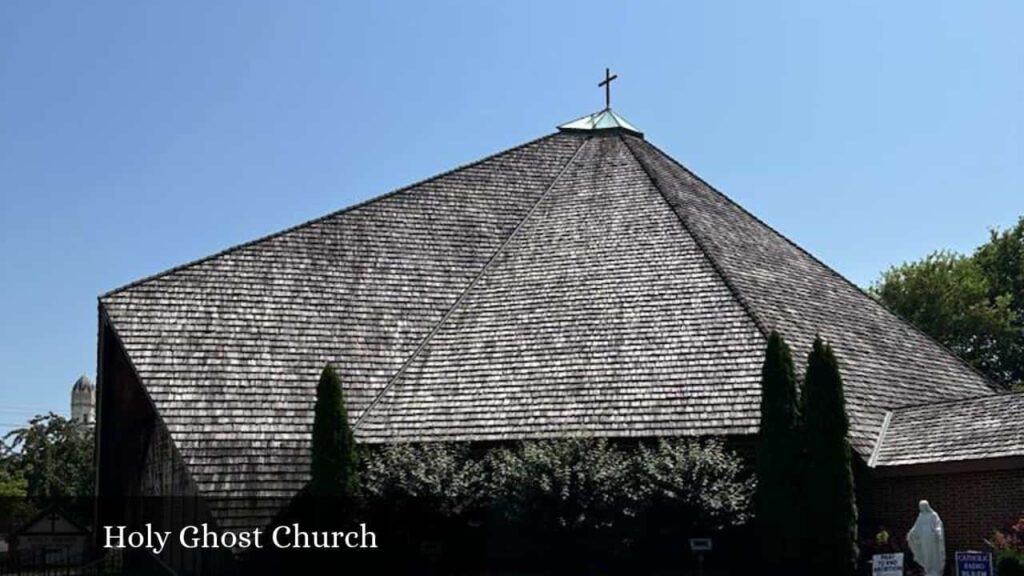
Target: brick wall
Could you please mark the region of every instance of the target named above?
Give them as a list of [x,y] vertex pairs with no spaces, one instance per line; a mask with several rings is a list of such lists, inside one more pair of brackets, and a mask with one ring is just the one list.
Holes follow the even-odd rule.
[[872,535],[879,524],[886,526],[893,536],[902,542],[917,517],[917,502],[926,498],[942,519],[946,533],[946,547],[950,558],[956,550],[989,550],[983,539],[991,539],[994,529],[1007,527],[1024,514],[1024,469],[983,471],[901,477],[875,478],[870,480],[861,509],[865,522],[864,526]]

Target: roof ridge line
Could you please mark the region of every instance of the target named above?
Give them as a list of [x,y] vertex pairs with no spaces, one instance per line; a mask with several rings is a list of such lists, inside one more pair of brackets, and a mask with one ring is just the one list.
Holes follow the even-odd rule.
[[1009,390],[991,394],[939,400],[906,405],[892,408],[889,411],[893,413],[923,408],[944,406],[945,405],[998,399],[1013,396],[1019,396],[1024,397],[1024,390],[1018,391]]
[[378,404],[441,328],[454,313],[497,258],[518,234],[540,205],[550,194],[561,178],[578,157],[580,152],[593,137],[587,135],[567,161],[554,177],[547,187],[509,234],[495,250],[478,272],[460,293],[450,307],[402,364],[361,413],[352,426],[353,431],[357,430],[366,417]]
[[822,267],[830,274],[836,277],[893,316],[910,329],[934,344],[980,378],[992,391],[994,395],[1006,392],[1005,388],[991,380],[978,369],[971,365],[945,345],[926,333],[900,314],[873,297],[862,288],[854,283],[804,248],[748,210],[671,156],[649,141],[643,140],[650,146],[696,180],[774,234]]
[[893,415],[893,410],[886,410],[880,430],[871,454],[866,465],[870,468],[876,468],[880,450],[889,429]]
[[246,242],[233,245],[219,251],[141,278],[120,286],[101,294],[98,298],[103,299],[140,285],[206,262],[227,254],[276,238],[283,235],[315,224],[408,191],[413,188],[427,184],[461,170],[467,169],[505,154],[519,150],[557,136],[561,132],[554,132],[543,136],[455,167],[415,182],[320,216]]
[[673,207],[666,194],[655,177],[644,162],[636,153],[629,142],[621,134],[618,135],[634,160],[641,168],[651,183],[668,206],[669,210],[674,214],[686,233],[691,237],[714,271],[739,304],[758,330],[766,339],[770,333],[757,316],[740,291],[727,276],[716,260],[707,249],[703,241],[693,230],[682,214]]

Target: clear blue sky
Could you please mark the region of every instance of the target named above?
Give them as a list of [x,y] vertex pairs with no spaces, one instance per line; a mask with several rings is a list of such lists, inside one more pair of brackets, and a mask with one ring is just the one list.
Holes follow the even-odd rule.
[[1007,2],[789,2],[783,9],[764,2],[603,2],[325,3],[203,2],[57,2],[5,0],[0,12],[0,430],[46,409],[67,413],[70,383],[80,374],[95,374],[96,296],[127,282],[326,213],[552,131],[555,125],[601,108],[603,95],[596,85],[608,65],[617,73],[612,105],[658,145],[861,286],[868,284],[886,267],[942,247],[967,251],[985,240],[989,226],[1008,226],[1024,213],[1024,3]]

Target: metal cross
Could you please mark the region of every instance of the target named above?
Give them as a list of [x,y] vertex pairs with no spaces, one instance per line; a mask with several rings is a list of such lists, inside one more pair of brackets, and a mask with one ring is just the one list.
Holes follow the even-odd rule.
[[610,88],[611,82],[617,78],[617,74],[611,74],[609,68],[606,68],[606,73],[605,80],[599,83],[598,86],[605,88],[606,104],[606,109],[610,109]]

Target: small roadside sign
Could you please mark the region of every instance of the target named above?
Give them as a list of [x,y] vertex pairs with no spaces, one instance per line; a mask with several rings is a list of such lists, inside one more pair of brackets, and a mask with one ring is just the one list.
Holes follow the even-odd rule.
[[993,576],[992,554],[988,552],[970,551],[956,551],[955,558],[958,576]]
[[888,553],[886,554],[876,554],[872,556],[872,576],[903,576],[904,572],[904,553]]
[[712,550],[712,538],[691,538],[689,541],[691,551],[696,552],[707,552]]

